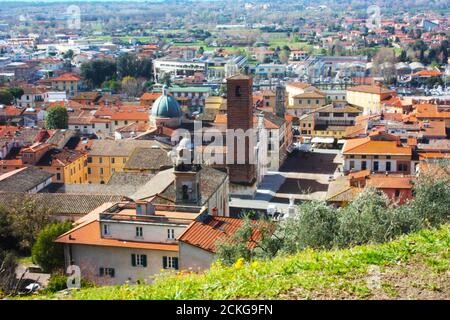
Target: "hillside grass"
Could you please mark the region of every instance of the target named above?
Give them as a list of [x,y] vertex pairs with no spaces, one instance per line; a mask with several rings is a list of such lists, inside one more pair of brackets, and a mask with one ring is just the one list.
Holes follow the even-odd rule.
[[[72,292],[66,296],[53,295],[39,298],[88,299],[113,299],[117,300],[128,299],[400,299],[450,299],[450,224],[437,229],[425,230],[406,236],[385,244],[367,245],[341,250],[319,251],[308,249],[292,256],[279,256],[267,261],[256,261],[252,263],[238,263],[231,267],[214,266],[203,274],[167,274],[157,277],[153,284],[130,285],[90,288]],[[378,286],[372,286],[369,280],[373,275],[374,270],[378,270],[379,276]]]

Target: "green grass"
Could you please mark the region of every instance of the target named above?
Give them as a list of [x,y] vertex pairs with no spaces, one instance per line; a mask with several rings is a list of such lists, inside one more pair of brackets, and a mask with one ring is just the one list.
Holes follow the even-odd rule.
[[19,257],[18,259],[18,263],[20,264],[29,265],[33,264],[32,258],[31,256],[27,256],[25,257]]
[[[373,293],[368,286],[368,270],[378,265],[382,272],[393,270],[403,279],[407,278],[415,281],[417,277],[425,275],[433,278],[420,286],[434,290],[437,286],[434,280],[439,279],[448,279],[446,274],[450,269],[450,226],[446,225],[437,230],[426,230],[406,236],[385,244],[359,246],[349,249],[325,251],[306,250],[291,256],[280,256],[268,261],[258,261],[254,264],[245,264],[242,268],[230,267],[215,267],[202,274],[168,274],[157,277],[152,285],[128,285],[82,289],[62,298],[77,299],[246,299],[302,299],[330,297],[335,298],[369,298]],[[382,279],[382,292],[388,298],[393,298],[399,295],[395,280]],[[425,268],[426,272],[415,274],[419,268],[410,264],[414,263]],[[56,296],[41,296],[40,299],[53,298]]]

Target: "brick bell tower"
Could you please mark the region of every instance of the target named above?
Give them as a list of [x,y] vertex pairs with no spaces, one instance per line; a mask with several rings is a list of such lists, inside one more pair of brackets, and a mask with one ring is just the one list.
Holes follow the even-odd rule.
[[[253,129],[253,100],[252,91],[253,85],[252,78],[246,75],[238,74],[227,79],[227,129],[236,130],[241,129],[245,132],[249,129]],[[228,164],[229,179],[231,183],[246,185],[253,185],[256,180],[256,168],[255,164],[251,164],[249,155],[253,150],[253,146],[251,146],[248,137],[245,138],[245,164],[237,164],[237,155],[238,151],[237,144],[239,143],[235,137],[234,144],[234,159],[233,164]]]

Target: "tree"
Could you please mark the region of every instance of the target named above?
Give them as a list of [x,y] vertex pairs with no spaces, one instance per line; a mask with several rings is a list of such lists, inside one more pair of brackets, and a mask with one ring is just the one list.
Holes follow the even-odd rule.
[[114,79],[116,75],[116,62],[104,59],[99,59],[82,64],[81,69],[81,74],[84,79],[93,87],[98,87],[104,82],[108,80]]
[[117,60],[117,72],[120,78],[130,77],[150,79],[152,76],[152,60],[144,58],[143,59],[134,55],[126,54],[122,56]]
[[399,57],[399,61],[404,62],[408,62],[409,60],[408,55],[407,57],[407,52],[404,50],[402,50]]
[[320,248],[332,248],[338,229],[338,214],[336,210],[325,203],[320,201],[309,201],[301,204],[298,208],[298,216],[289,218],[281,224],[280,228],[277,232],[284,236],[280,236],[284,239],[282,250],[290,253],[294,253],[307,247]]
[[395,65],[396,59],[394,50],[390,48],[385,48],[383,47],[378,50],[373,59],[373,68],[375,74],[383,77],[384,81],[387,83],[391,83],[395,77],[396,73]]
[[47,225],[51,223],[53,210],[42,203],[37,201],[34,197],[30,196],[23,197],[14,199],[8,209],[8,219],[12,232],[13,236],[17,238],[19,242],[19,245],[22,250],[29,251],[34,243],[40,231]]
[[72,225],[70,222],[54,223],[46,226],[39,234],[32,248],[32,261],[42,267],[45,272],[52,272],[59,268],[64,267],[64,251],[62,245],[54,242],[59,236],[71,229]]
[[137,97],[141,96],[145,89],[146,83],[146,81],[142,79],[136,79],[132,77],[128,76],[122,79],[121,85],[123,92],[124,92],[130,97]]
[[21,98],[24,93],[24,90],[22,88],[18,87],[13,87],[9,89],[9,91],[12,95],[15,98],[13,99],[17,99]]
[[113,93],[117,93],[118,92],[122,89],[121,86],[121,82],[116,80],[107,80],[109,81],[105,81],[102,85],[102,89],[109,90]]
[[167,86],[168,87],[170,87],[172,82],[171,79],[171,77],[169,73],[163,73],[163,74],[159,80],[159,82]]
[[272,235],[276,227],[274,223],[264,218],[256,220],[251,219],[246,215],[240,228],[227,240],[218,240],[216,244],[216,255],[219,260],[226,265],[230,265],[234,263],[239,259],[243,259],[250,262],[254,257],[264,258],[269,258],[274,256],[278,251],[281,244],[281,239]]
[[290,55],[290,51],[283,49],[279,54],[279,58],[281,62],[282,63],[287,63],[289,59]]
[[6,105],[10,105],[13,103],[14,99],[14,97],[9,90],[1,90],[0,93],[0,104]]
[[45,121],[46,121],[45,127],[48,129],[67,129],[68,125],[68,117],[69,119],[68,113],[66,108],[62,106],[57,106],[47,109],[47,113]]
[[63,59],[66,59],[71,60],[73,58],[74,54],[73,50],[71,49],[70,49],[63,54]]
[[389,240],[392,235],[389,231],[392,221],[390,214],[389,200],[385,194],[380,191],[371,188],[367,188],[362,192],[346,207],[339,210],[339,228],[337,238],[337,244],[341,247],[345,247],[364,244],[372,242],[383,242]]
[[2,294],[9,294],[14,292],[16,285],[17,281],[16,276],[16,270],[18,265],[16,256],[13,253],[4,251],[0,249],[0,298]]

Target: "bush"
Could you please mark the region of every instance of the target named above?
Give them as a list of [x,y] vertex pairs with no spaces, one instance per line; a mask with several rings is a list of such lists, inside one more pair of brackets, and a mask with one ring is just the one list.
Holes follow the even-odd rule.
[[389,207],[389,201],[385,194],[374,189],[369,188],[365,190],[357,196],[355,200],[348,206],[339,210],[339,226],[338,235],[336,241],[339,247],[343,247],[363,244],[371,242],[383,242],[389,239],[390,235],[389,231],[391,223],[391,219]]
[[42,267],[44,271],[48,272],[52,272],[56,269],[64,267],[64,251],[62,245],[54,242],[57,237],[71,229],[71,223],[67,221],[62,223],[57,223],[51,224],[47,226],[40,232],[34,245],[32,249],[32,256],[33,262],[37,264]]
[[10,294],[14,292],[15,287],[17,283],[16,274],[16,269],[18,265],[17,262],[17,258],[14,254],[10,252],[4,251],[0,249],[0,296]]
[[[67,289],[67,284],[68,276],[64,274],[61,272],[57,272],[52,274],[46,287],[44,291],[44,293],[53,293]],[[95,287],[94,283],[86,279],[82,278],[80,284],[81,288],[86,288]]]
[[332,248],[338,227],[338,217],[337,210],[329,206],[324,202],[320,201],[303,202],[298,208],[298,216],[286,220],[281,226],[281,231],[277,233],[284,239],[283,243],[282,250],[286,252],[293,253],[298,251],[307,247],[322,248]]

